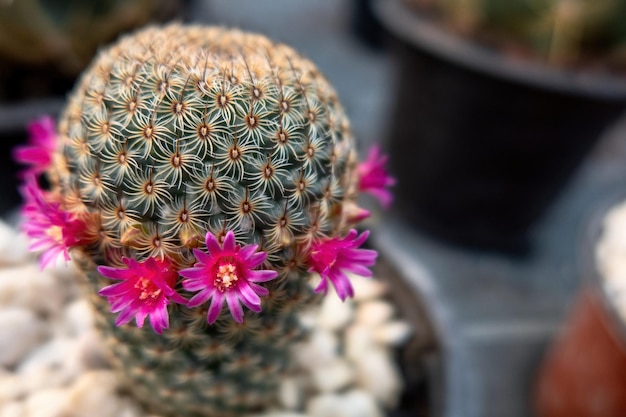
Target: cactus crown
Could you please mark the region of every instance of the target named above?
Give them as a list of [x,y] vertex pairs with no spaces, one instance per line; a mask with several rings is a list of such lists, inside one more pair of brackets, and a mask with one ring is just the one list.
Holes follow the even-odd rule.
[[285,45],[276,45],[263,37],[232,30],[172,26],[146,29],[103,52],[83,77],[59,126],[63,149],[55,169],[67,210],[93,213],[99,220],[99,243],[88,251],[100,263],[119,265],[122,256],[138,259],[167,256],[181,266],[192,264],[191,249],[202,245],[207,230],[222,238],[227,231],[233,231],[239,244],[258,244],[267,254],[272,268],[284,271],[299,252],[317,237],[338,235],[346,226],[341,206],[355,198],[355,154],[349,125],[333,89],[312,64]]
[[626,70],[626,3],[620,0],[538,0],[405,0],[421,9],[425,6],[436,9],[441,18],[455,30],[467,34],[471,34],[491,45],[503,47],[514,46],[517,53],[526,53],[546,63],[561,66],[602,63],[604,67]]

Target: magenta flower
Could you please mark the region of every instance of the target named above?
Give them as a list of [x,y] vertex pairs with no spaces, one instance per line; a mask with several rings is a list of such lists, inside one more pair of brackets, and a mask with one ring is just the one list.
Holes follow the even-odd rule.
[[28,249],[32,251],[43,251],[40,260],[41,269],[62,255],[66,261],[69,260],[69,249],[82,243],[84,234],[87,229],[85,223],[74,214],[62,210],[59,203],[48,193],[40,189],[36,179],[32,174],[26,178],[24,185],[21,190],[26,203],[21,211],[24,218],[22,228],[32,242]]
[[193,253],[198,261],[193,267],[179,271],[180,275],[186,278],[183,282],[183,286],[186,290],[194,292],[200,291],[189,300],[188,307],[192,308],[212,299],[207,313],[207,320],[209,324],[214,323],[218,317],[226,300],[232,316],[239,323],[243,323],[243,311],[241,303],[256,313],[261,311],[261,296],[269,295],[269,290],[255,283],[270,281],[277,276],[277,272],[272,270],[252,270],[262,264],[268,254],[264,252],[257,252],[258,245],[247,245],[243,247],[236,245],[234,233],[230,230],[225,236],[222,247],[212,233],[208,232],[206,238],[207,253],[194,249]]
[[119,314],[115,323],[117,327],[130,322],[134,317],[138,327],[142,328],[146,317],[150,315],[150,324],[156,333],[161,334],[163,330],[169,328],[169,318],[167,307],[171,301],[181,304],[187,304],[187,300],[177,293],[174,289],[178,275],[167,259],[161,260],[154,258],[149,258],[143,262],[123,257],[122,261],[129,267],[125,269],[120,269],[107,266],[99,266],[98,271],[102,276],[121,281],[101,289],[98,294],[106,297],[111,305],[110,312]]
[[348,224],[354,224],[359,223],[367,218],[371,215],[370,211],[362,208],[351,202],[347,202],[343,204],[343,213]]
[[359,183],[359,190],[372,194],[380,201],[385,208],[389,207],[393,199],[392,195],[387,188],[393,186],[396,182],[395,178],[391,177],[386,170],[385,165],[388,159],[388,155],[382,155],[379,148],[376,144],[369,151],[367,160],[359,164],[358,169],[360,178]]
[[28,125],[29,139],[29,144],[24,146],[19,146],[14,149],[13,156],[15,160],[23,164],[32,166],[24,172],[23,175],[35,174],[36,175],[45,171],[52,164],[52,155],[56,148],[56,135],[54,121],[50,116],[44,116]]
[[312,249],[309,259],[310,272],[317,272],[321,275],[322,281],[313,291],[327,293],[329,280],[333,285],[339,297],[344,301],[348,296],[353,297],[354,291],[349,279],[345,273],[349,272],[369,278],[373,273],[366,267],[374,265],[378,253],[373,250],[361,249],[357,248],[363,244],[369,235],[369,230],[357,237],[357,231],[352,229],[345,238],[331,238],[313,242]]

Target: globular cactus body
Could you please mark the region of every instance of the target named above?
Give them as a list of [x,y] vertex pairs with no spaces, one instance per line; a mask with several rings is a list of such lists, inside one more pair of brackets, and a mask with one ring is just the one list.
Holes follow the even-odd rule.
[[[358,189],[357,165],[351,130],[334,90],[314,66],[287,46],[272,43],[264,37],[225,29],[173,25],[139,32],[102,51],[82,77],[59,124],[60,145],[48,174],[62,209],[85,223],[83,234],[71,255],[88,276],[91,297],[98,313],[98,325],[104,335],[116,366],[125,373],[129,389],[154,412],[179,416],[212,415],[226,416],[256,410],[273,403],[281,374],[288,369],[288,349],[304,332],[296,313],[316,299],[308,282],[307,269],[324,270],[333,284],[345,282],[342,272],[332,270],[335,258],[320,255],[320,241],[346,235],[353,214],[362,218],[354,203]],[[166,303],[160,311],[169,313],[153,322],[154,329],[117,324],[105,294],[122,317],[131,306],[119,298],[136,290],[136,300]],[[355,231],[333,245],[346,253],[335,265],[348,265],[356,259],[368,266],[374,261],[372,252],[356,249]],[[238,301],[227,297],[243,265],[256,266],[263,269],[247,275],[263,302],[256,306],[253,296],[243,290]],[[164,278],[150,283],[143,275],[116,288],[108,277],[125,280],[129,267],[146,274],[161,270]],[[192,294],[204,267],[218,275],[201,298]],[[246,307],[242,320],[233,320],[226,307],[219,310],[202,301],[223,296],[236,319],[240,300]],[[226,260],[207,266],[207,251],[213,256],[223,251]],[[171,271],[185,270],[180,275],[193,278],[182,284]],[[337,289],[342,297],[350,294],[350,286]],[[251,254],[256,249],[267,254],[266,258]],[[175,291],[179,298],[163,298]]]

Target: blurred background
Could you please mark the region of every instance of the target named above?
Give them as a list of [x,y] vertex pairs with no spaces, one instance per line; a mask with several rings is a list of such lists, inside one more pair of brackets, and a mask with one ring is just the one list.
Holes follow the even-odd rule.
[[[373,246],[380,251],[386,279],[394,283],[399,303],[421,338],[405,366],[418,366],[428,388],[428,408],[430,415],[452,417],[518,417],[533,415],[538,376],[547,351],[563,326],[576,297],[590,277],[580,266],[593,262],[586,228],[590,218],[623,195],[626,188],[626,83],[624,74],[626,51],[626,8],[623,2],[603,0],[587,11],[584,1],[336,0],[136,0],[126,1],[0,0],[0,162],[2,195],[0,213],[11,222],[20,199],[16,189],[18,168],[11,160],[11,148],[26,140],[26,123],[44,114],[58,115],[75,79],[97,49],[122,33],[147,23],[171,20],[230,26],[261,33],[290,45],[316,63],[336,89],[350,119],[362,156],[376,142],[391,155],[389,170],[398,180],[395,206],[387,213],[376,212],[371,222]],[[543,411],[543,417],[573,414]]]

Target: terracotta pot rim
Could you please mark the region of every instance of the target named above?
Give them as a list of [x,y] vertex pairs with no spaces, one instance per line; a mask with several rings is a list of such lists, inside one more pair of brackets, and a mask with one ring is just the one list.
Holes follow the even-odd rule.
[[579,71],[560,69],[525,60],[503,59],[502,54],[476,43],[441,29],[440,25],[420,16],[400,0],[374,0],[374,10],[387,29],[395,35],[409,43],[421,48],[436,56],[474,70],[483,72],[504,80],[521,83],[540,88],[576,95],[580,95],[608,101],[626,102],[626,78],[607,74],[596,73],[589,71]]

